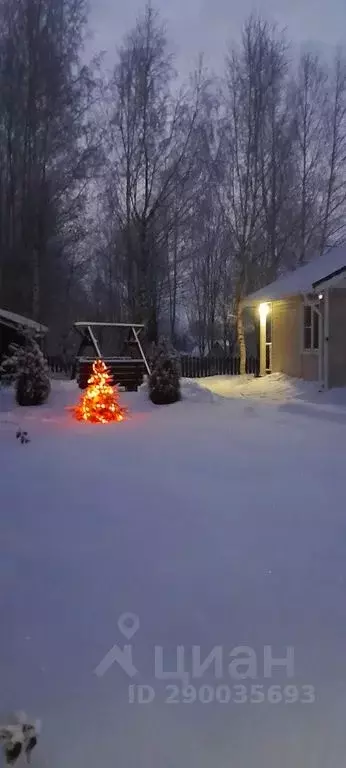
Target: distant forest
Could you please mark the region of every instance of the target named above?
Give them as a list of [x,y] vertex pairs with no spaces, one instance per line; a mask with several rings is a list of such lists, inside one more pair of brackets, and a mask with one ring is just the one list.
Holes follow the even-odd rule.
[[69,352],[71,323],[79,319],[145,322],[151,341],[163,330],[182,349],[190,336],[204,354],[220,339],[226,346],[236,331],[240,340],[243,332],[239,303],[244,295],[335,244],[344,243],[346,231],[346,55],[338,49],[330,63],[307,51],[294,61],[288,37],[268,21],[253,15],[246,21],[239,45],[230,42],[222,76],[215,78],[200,62],[182,86],[168,43],[162,18],[151,6],[146,6],[118,49],[112,74],[105,73],[101,56],[85,64],[85,43],[88,27],[86,0],[0,0],[0,306],[28,316],[49,325],[54,352]]

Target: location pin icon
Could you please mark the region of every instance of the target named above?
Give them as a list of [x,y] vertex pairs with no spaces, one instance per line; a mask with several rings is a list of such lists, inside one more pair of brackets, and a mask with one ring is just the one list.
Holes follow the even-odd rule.
[[131,639],[139,628],[139,617],[135,614],[128,612],[121,615],[118,620],[118,627],[120,631],[125,637],[127,639]]

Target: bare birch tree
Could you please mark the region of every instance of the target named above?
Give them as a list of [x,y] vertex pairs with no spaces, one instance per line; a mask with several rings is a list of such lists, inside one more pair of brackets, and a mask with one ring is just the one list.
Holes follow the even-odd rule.
[[[275,102],[284,62],[284,43],[265,21],[251,16],[244,28],[241,50],[233,49],[228,56],[226,75],[226,113],[223,139],[225,172],[223,180],[223,198],[233,258],[232,274],[234,287],[234,309],[236,317],[241,373],[245,372],[246,349],[241,304],[244,293],[252,288],[258,277],[267,247],[263,240],[263,208],[267,203],[267,225],[269,213],[267,196],[268,168],[264,168],[264,151],[263,140],[265,123],[271,119],[272,129],[276,124],[275,114],[276,110]],[[271,221],[271,249],[276,249],[275,238],[275,224]],[[271,193],[277,176],[272,174]],[[275,209],[272,204],[270,213],[272,220]],[[273,156],[271,166],[273,171],[276,160]]]
[[132,32],[127,36],[119,54],[119,62],[115,70],[111,88],[114,107],[111,122],[110,144],[113,158],[112,174],[118,187],[118,211],[119,225],[124,237],[124,249],[127,278],[128,304],[133,316],[147,320],[149,338],[157,340],[158,317],[165,273],[165,265],[161,250],[167,242],[167,227],[174,227],[174,221],[168,215],[176,191],[177,175],[181,185],[189,172],[190,165],[187,159],[192,146],[193,129],[198,116],[200,85],[197,81],[193,90],[187,92],[182,90],[175,97],[173,88],[174,80],[173,61],[168,49],[165,31],[156,12],[149,5]]
[[85,201],[85,182],[93,171],[94,138],[90,120],[92,82],[89,70],[80,64],[80,55],[86,19],[86,6],[84,0],[0,0],[0,14],[2,23],[0,37],[1,73],[0,138],[2,163],[1,232],[2,276],[1,297],[6,304],[39,320],[48,320],[58,276],[62,276],[64,260],[83,234],[83,208]]
[[305,52],[301,58],[298,70],[295,98],[292,103],[292,109],[295,113],[296,132],[297,196],[299,202],[297,228],[296,255],[298,264],[304,263],[319,246],[321,239],[321,224],[319,212],[322,200],[321,195],[323,180],[324,138],[323,125],[326,103],[326,73],[317,56]]
[[321,204],[321,236],[319,248],[322,253],[328,245],[337,244],[345,240],[346,230],[345,220],[346,208],[346,174],[345,170],[346,154],[346,59],[344,51],[338,50],[335,56],[333,66],[329,74],[325,104],[323,131],[323,157],[322,166],[323,170],[321,187],[323,194]]

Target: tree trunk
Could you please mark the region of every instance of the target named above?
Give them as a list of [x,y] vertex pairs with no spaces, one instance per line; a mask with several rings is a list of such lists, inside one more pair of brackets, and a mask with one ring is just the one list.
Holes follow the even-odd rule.
[[158,323],[157,312],[156,307],[152,307],[150,311],[148,320],[147,329],[147,336],[148,342],[157,345],[158,341]]
[[33,280],[32,303],[32,314],[34,320],[39,321],[40,319],[40,272],[39,265],[40,267],[39,253],[36,247],[33,254]]
[[240,360],[240,375],[244,375],[246,372],[246,347],[244,327],[242,312],[241,304],[239,298],[236,303],[236,316],[237,338],[239,348]]

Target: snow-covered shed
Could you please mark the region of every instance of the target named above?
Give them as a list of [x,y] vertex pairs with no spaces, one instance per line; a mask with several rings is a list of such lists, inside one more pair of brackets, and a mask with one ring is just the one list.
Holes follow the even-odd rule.
[[294,377],[318,381],[326,388],[346,385],[346,245],[330,249],[306,264],[287,274],[245,298],[242,307],[253,307],[260,317],[260,370],[262,375],[271,372],[281,372]]
[[23,329],[32,329],[38,336],[43,337],[47,333],[48,329],[47,327],[31,319],[10,311],[0,308],[0,359],[7,351],[9,346],[12,342],[16,342],[20,343],[21,336]]

